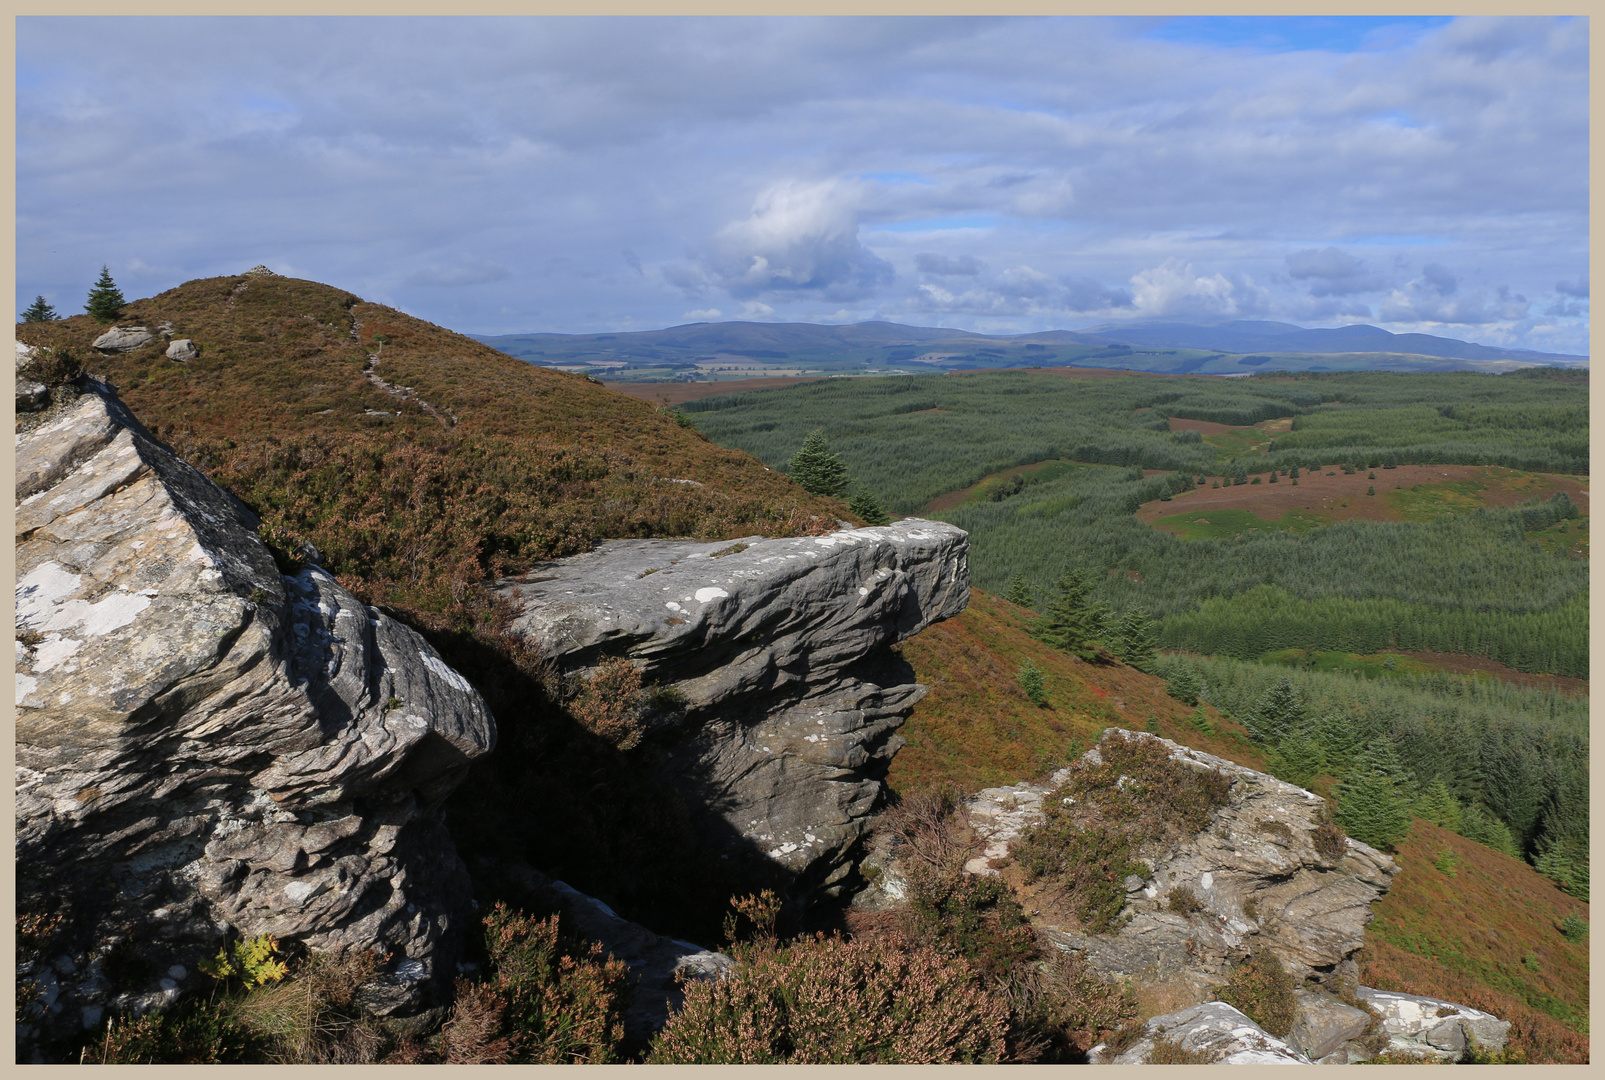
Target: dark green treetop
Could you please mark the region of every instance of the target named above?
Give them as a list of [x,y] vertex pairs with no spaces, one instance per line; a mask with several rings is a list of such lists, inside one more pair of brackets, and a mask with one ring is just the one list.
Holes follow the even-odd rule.
[[21,321],[31,323],[54,321],[59,318],[52,305],[48,304],[43,296],[39,295],[33,303],[23,313]]
[[1037,623],[1032,634],[1047,643],[1074,654],[1087,661],[1095,660],[1099,654],[1098,644],[1108,629],[1109,614],[1104,606],[1091,600],[1092,580],[1081,570],[1071,570],[1064,574],[1056,584],[1057,596],[1048,604],[1046,616]]
[[85,310],[100,323],[108,323],[118,318],[126,301],[110,275],[108,267],[103,266],[100,276],[95,285],[89,292]]
[[869,490],[861,487],[849,502],[849,510],[873,527],[889,524],[891,520]]
[[790,460],[787,470],[791,478],[811,493],[830,497],[839,496],[852,482],[845,466],[838,455],[830,451],[822,429],[815,429],[807,435],[799,452]]

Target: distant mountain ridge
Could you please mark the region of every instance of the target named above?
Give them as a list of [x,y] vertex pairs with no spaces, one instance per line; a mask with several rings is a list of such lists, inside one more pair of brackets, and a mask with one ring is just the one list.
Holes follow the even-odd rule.
[[541,365],[653,366],[690,367],[733,357],[747,357],[761,366],[791,363],[813,365],[832,358],[862,366],[881,363],[930,365],[939,368],[1056,365],[1132,368],[1173,373],[1248,374],[1257,367],[1326,370],[1318,361],[1321,356],[1342,356],[1340,368],[1375,367],[1403,370],[1498,369],[1516,365],[1585,366],[1589,357],[1490,346],[1425,334],[1397,334],[1366,324],[1311,329],[1283,322],[1236,320],[1217,323],[1159,321],[1002,335],[874,321],[844,325],[736,321],[692,323],[655,330],[589,334],[535,333],[467,336],[506,353]]

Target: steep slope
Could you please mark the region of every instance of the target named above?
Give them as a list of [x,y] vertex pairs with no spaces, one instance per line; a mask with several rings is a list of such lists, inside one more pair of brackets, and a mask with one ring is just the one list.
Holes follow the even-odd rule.
[[[577,376],[532,367],[455,333],[326,285],[259,272],[194,281],[128,306],[116,326],[148,328],[127,351],[103,352],[91,347],[104,331],[86,315],[18,328],[20,340],[74,353],[89,371],[106,376],[155,434],[262,515],[265,537],[287,550],[306,540],[320,550],[322,562],[365,601],[390,603],[428,618],[475,602],[469,585],[544,558],[584,551],[601,538],[686,535],[714,539],[757,533],[793,535],[834,524],[841,507],[808,495],[749,456],[713,445],[650,406]],[[183,363],[168,358],[168,338],[192,340],[200,355]]]
[[[887,784],[903,795],[943,781],[970,790],[1042,778],[1093,745],[1108,726],[1152,729],[1164,737],[1261,771],[1268,763],[1240,726],[1204,704],[1197,712],[1166,696],[1163,681],[1121,664],[1093,665],[1053,649],[1027,635],[1032,612],[974,589],[964,614],[932,626],[899,647],[920,682],[931,688],[900,731],[908,742],[893,761]],[[1401,869],[1367,930],[1360,962],[1362,983],[1385,990],[1445,998],[1492,1012],[1512,1022],[1511,1045],[1533,1061],[1581,1061],[1587,1059],[1588,961],[1588,904],[1567,895],[1527,865],[1419,819],[1393,856]],[[1050,709],[1033,706],[1017,683],[1018,668],[1029,659],[1043,671]],[[1200,711],[1215,731],[1200,730],[1191,721]],[[1574,942],[1561,933],[1568,915],[1573,921]]]
[[[1194,725],[1198,711],[1166,695],[1163,681],[1122,664],[1093,665],[1029,637],[1028,628],[1036,613],[975,589],[964,613],[928,628],[900,647],[919,681],[931,688],[900,732],[908,742],[894,759],[887,783],[900,793],[947,781],[970,790],[1042,776],[1079,756],[1109,726],[1151,730],[1174,741],[1262,770],[1265,762],[1240,725],[1224,719],[1208,704],[1199,707],[1211,731]],[[1018,682],[1019,669],[1028,660],[1043,671],[1049,707],[1033,706]]]

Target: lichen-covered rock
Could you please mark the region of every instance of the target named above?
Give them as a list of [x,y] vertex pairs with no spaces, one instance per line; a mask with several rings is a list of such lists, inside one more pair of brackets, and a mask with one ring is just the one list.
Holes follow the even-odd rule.
[[1389,1051],[1448,1059],[1459,1058],[1470,1044],[1491,1052],[1504,1049],[1511,1023],[1477,1009],[1433,998],[1361,987],[1356,996],[1382,1016],[1382,1032],[1389,1037]]
[[1103,1064],[1147,1064],[1154,1053],[1156,1041],[1163,1039],[1201,1058],[1198,1064],[1241,1065],[1271,1064],[1278,1065],[1308,1065],[1313,1063],[1292,1046],[1266,1032],[1245,1014],[1224,1002],[1207,1002],[1168,1014],[1151,1018],[1144,1024],[1142,1037],[1117,1053],[1110,1053],[1106,1043],[1095,1047],[1089,1053],[1090,1060]]
[[67,916],[58,946],[82,974],[64,984],[40,1021],[76,1022],[80,1009],[158,1005],[178,993],[227,931],[300,940],[315,950],[374,949],[392,957],[374,997],[377,1012],[415,1009],[454,975],[455,948],[469,900],[467,877],[441,822],[438,805],[495,738],[493,721],[479,695],[416,633],[360,602],[315,565],[282,577],[246,508],[153,440],[106,387],[89,382],[73,406],[18,439],[16,709],[18,910]]
[[[1352,955],[1360,949],[1373,902],[1386,892],[1397,866],[1389,857],[1349,837],[1338,852],[1322,852],[1315,843],[1326,805],[1320,797],[1270,776],[1149,734],[1110,728],[1102,736],[1153,740],[1166,747],[1171,758],[1192,768],[1214,770],[1232,780],[1227,799],[1202,833],[1149,863],[1146,874],[1129,878],[1122,926],[1113,934],[1088,934],[1071,927],[1049,929],[1049,936],[1060,948],[1082,954],[1096,970],[1121,979],[1166,987],[1170,994],[1202,1002],[1224,981],[1227,967],[1258,947],[1272,952],[1296,980],[1357,981]],[[970,863],[971,873],[997,873],[985,861],[1003,854],[1026,826],[1041,819],[1040,802],[1070,776],[1068,768],[1040,783],[983,791],[970,801],[971,819],[987,846],[986,855]],[[1169,909],[1169,896],[1176,888],[1187,888],[1202,904],[1202,911],[1184,915]],[[1083,757],[1090,762],[1102,761],[1096,747]]]
[[513,627],[562,672],[585,676],[607,657],[627,656],[668,706],[641,721],[670,754],[665,775],[685,793],[687,804],[717,817],[748,851],[829,892],[839,890],[892,755],[903,742],[895,732],[924,691],[886,647],[962,610],[968,599],[967,534],[949,525],[910,518],[887,527],[842,530],[825,536],[710,543],[664,540],[605,542],[589,553],[538,566],[524,576],[499,583],[496,592],[517,606]]

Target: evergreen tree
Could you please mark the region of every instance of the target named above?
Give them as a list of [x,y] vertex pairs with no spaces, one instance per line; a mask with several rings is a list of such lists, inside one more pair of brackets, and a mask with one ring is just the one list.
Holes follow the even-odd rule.
[[1305,705],[1289,679],[1283,676],[1266,694],[1255,707],[1246,724],[1258,740],[1266,745],[1275,746],[1293,729],[1302,725],[1305,715]]
[[1270,772],[1279,778],[1302,787],[1308,787],[1325,769],[1326,757],[1318,743],[1300,731],[1289,736],[1276,747],[1270,758]]
[[1154,661],[1156,640],[1150,622],[1146,615],[1135,606],[1125,612],[1114,634],[1114,651],[1126,664],[1141,669]]
[[1565,891],[1585,901],[1589,900],[1589,864],[1588,835],[1582,832],[1571,832],[1558,835],[1545,835],[1539,840],[1534,864],[1539,873],[1551,879]]
[[1185,705],[1196,706],[1205,692],[1205,685],[1202,679],[1192,668],[1183,666],[1173,669],[1166,674],[1166,691],[1169,696]]
[[22,321],[28,323],[48,322],[57,320],[58,316],[53,307],[47,303],[43,296],[39,295],[33,303],[23,313]]
[[1030,701],[1038,707],[1046,707],[1049,703],[1045,691],[1044,673],[1032,660],[1028,659],[1021,665],[1017,675],[1018,682]]
[[861,487],[849,503],[849,510],[872,526],[887,525],[891,520],[868,489]]
[[1516,859],[1522,858],[1514,835],[1507,825],[1479,802],[1463,808],[1460,835]]
[[1462,808],[1441,776],[1431,783],[1418,801],[1414,810],[1415,815],[1438,826],[1460,833],[1463,826]]
[[1028,585],[1024,574],[1016,572],[1011,579],[1005,599],[1012,603],[1022,607],[1033,608],[1036,602],[1035,594]]
[[1089,599],[1093,585],[1088,575],[1078,569],[1064,574],[1056,584],[1057,596],[1049,603],[1046,616],[1037,623],[1032,634],[1047,643],[1090,661],[1098,657],[1098,643],[1108,628],[1108,612],[1104,606]]
[[1391,739],[1381,735],[1369,742],[1337,788],[1337,823],[1351,836],[1378,849],[1389,848],[1408,834],[1412,822],[1411,811],[1415,795],[1413,779],[1400,761]]
[[100,323],[108,323],[118,318],[126,301],[110,275],[108,267],[103,266],[100,277],[89,293],[85,310]]
[[852,481],[839,456],[831,452],[822,429],[815,429],[807,435],[801,448],[788,464],[788,474],[809,493],[832,497],[838,496]]

